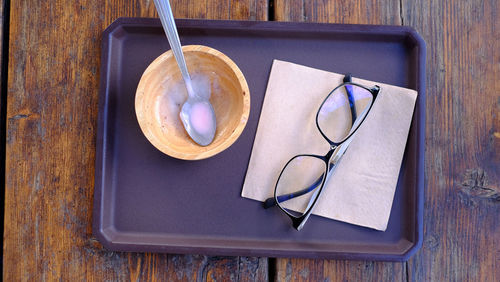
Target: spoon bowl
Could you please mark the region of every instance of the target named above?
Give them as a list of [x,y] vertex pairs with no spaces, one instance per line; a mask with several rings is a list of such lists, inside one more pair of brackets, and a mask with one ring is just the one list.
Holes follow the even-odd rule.
[[199,97],[188,95],[188,98],[181,108],[180,117],[186,131],[195,142],[202,146],[207,146],[212,142],[215,135],[216,127],[216,121],[214,109],[208,100],[204,98],[200,99]]
[[179,116],[182,106],[187,97],[187,92],[172,51],[167,51],[154,60],[143,73],[136,92],[135,103],[135,109],[140,128],[148,140],[158,149],[168,155],[179,159],[190,160],[204,159],[215,155],[225,150],[235,142],[243,131],[248,119],[250,108],[250,95],[247,83],[241,71],[231,59],[219,51],[206,46],[196,45],[182,46],[187,65],[191,73],[193,81],[203,77],[210,81],[211,94],[209,100],[213,107],[216,117],[216,129],[213,141],[207,146],[201,146],[195,143],[188,135]]

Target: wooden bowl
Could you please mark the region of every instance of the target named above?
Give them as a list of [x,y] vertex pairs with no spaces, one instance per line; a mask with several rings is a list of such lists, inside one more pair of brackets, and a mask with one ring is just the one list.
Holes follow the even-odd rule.
[[235,142],[242,132],[247,122],[250,108],[250,97],[248,85],[241,71],[232,60],[222,53],[209,47],[197,45],[183,46],[184,54],[189,71],[192,77],[201,76],[207,77],[210,81],[211,95],[210,99],[215,111],[217,128],[213,142],[209,145],[204,147],[197,144],[190,138],[184,128],[179,116],[180,109],[187,98],[187,93],[178,67],[172,52],[168,51],[162,54],[151,63],[142,75],[136,92],[135,103],[135,109],[140,128],[151,144],[164,153],[175,158],[187,160],[197,160],[210,157],[223,151]]

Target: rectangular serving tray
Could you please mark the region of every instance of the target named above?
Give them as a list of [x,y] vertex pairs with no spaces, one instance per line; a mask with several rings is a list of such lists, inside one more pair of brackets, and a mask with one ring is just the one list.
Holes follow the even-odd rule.
[[[209,46],[225,53],[240,67],[248,82],[251,98],[250,116],[246,127],[239,139],[227,150],[209,159],[198,161],[184,161],[172,158],[155,149],[143,135],[137,122],[134,107],[135,92],[142,73],[155,58],[170,48],[158,19],[120,18],[110,25],[103,33],[95,180],[93,219],[93,233],[107,249],[117,251],[185,253],[242,256],[295,257],[405,261],[417,251],[422,244],[423,222],[425,104],[425,42],[412,28],[397,26],[351,25],[274,22],[189,20],[177,20],[182,45],[196,44]],[[414,89],[419,92],[387,230],[382,232],[312,215],[305,229],[299,232],[292,228],[288,218],[276,208],[264,209],[261,203],[240,197],[273,59],[278,59],[338,73],[351,73],[357,77]]]

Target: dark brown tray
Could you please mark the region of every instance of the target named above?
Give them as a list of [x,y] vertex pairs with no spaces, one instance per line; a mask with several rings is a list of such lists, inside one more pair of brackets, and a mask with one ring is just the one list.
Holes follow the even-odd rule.
[[[251,111],[248,123],[238,141],[220,155],[201,161],[183,161],[168,157],[153,147],[141,133],[134,110],[135,91],[142,73],[152,60],[170,48],[158,19],[119,18],[104,31],[103,39],[96,162],[93,233],[107,249],[118,251],[158,252],[280,257],[296,257],[383,260],[406,260],[420,248],[422,240],[423,192],[424,188],[425,78],[425,43],[415,31],[408,27],[235,21],[177,20],[182,43],[207,45],[223,52],[235,61],[247,79],[251,95]],[[387,230],[382,232],[312,215],[305,229],[297,233],[288,220],[277,208],[264,209],[261,203],[240,196],[258,122],[272,60],[279,59],[339,73],[349,72],[358,77],[414,89],[419,93]]]

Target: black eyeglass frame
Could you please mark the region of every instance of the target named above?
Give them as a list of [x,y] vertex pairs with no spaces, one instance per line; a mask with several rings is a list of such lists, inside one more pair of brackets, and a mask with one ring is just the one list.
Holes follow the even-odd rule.
[[[316,125],[321,134],[330,145],[330,149],[325,156],[306,154],[300,154],[293,157],[287,162],[281,171],[275,185],[274,194],[274,198],[267,199],[264,206],[269,208],[269,200],[274,200],[274,204],[278,206],[284,213],[291,218],[293,227],[298,230],[301,230],[304,225],[311,214],[314,207],[317,201],[320,197],[326,182],[327,182],[333,168],[336,164],[331,162],[332,157],[336,149],[350,138],[359,128],[370,112],[380,90],[380,87],[376,85],[372,88],[368,88],[362,85],[351,82],[351,75],[346,75],[343,83],[333,89],[322,102],[316,115]],[[341,142],[335,142],[329,139],[321,129],[318,120],[319,113],[324,104],[333,93],[338,89],[350,85],[363,88],[371,93],[373,98],[366,113],[355,129],[350,132]],[[279,204],[287,200],[278,201],[278,197],[277,192],[278,184],[283,173],[291,162],[298,157],[313,157],[322,160],[325,164],[325,170],[322,176],[321,183],[319,188],[318,195],[314,198],[313,202],[301,216],[296,216],[287,211],[287,210]],[[349,97],[349,101],[351,101],[351,97]],[[351,103],[351,110],[353,106]],[[355,120],[352,121],[354,125]],[[294,197],[289,197],[290,199]]]

